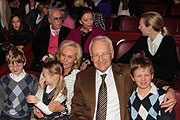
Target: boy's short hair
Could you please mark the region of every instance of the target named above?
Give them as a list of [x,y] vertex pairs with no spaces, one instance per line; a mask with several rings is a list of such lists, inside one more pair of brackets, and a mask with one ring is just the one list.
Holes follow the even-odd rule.
[[12,63],[12,64],[17,63],[23,63],[23,65],[26,61],[26,58],[22,49],[14,48],[11,49],[11,51],[10,49],[6,55],[6,64],[8,65]]
[[130,73],[134,78],[134,71],[138,69],[139,68],[148,68],[146,67],[150,68],[150,71],[152,75],[154,72],[153,66],[151,60],[146,57],[141,55],[138,53],[134,55],[130,62]]

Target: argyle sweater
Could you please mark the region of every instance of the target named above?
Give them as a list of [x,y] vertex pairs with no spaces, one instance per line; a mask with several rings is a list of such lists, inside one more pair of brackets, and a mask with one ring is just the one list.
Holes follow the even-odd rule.
[[129,110],[131,120],[175,120],[175,114],[174,109],[172,113],[166,112],[168,113],[163,112],[165,111],[165,108],[161,108],[160,104],[163,102],[163,99],[165,95],[166,91],[165,92],[162,88],[158,88],[153,84],[151,82],[152,87],[149,94],[144,98],[142,100],[138,97],[137,92],[137,90],[136,90],[131,94],[128,106],[128,112]]
[[2,111],[9,116],[15,118],[22,118],[28,116],[32,110],[32,106],[26,102],[26,97],[29,95],[35,95],[37,91],[38,87],[38,79],[33,75],[26,73],[25,77],[20,81],[18,82],[14,81],[10,76],[10,74],[7,75],[1,78],[0,83],[0,115]]

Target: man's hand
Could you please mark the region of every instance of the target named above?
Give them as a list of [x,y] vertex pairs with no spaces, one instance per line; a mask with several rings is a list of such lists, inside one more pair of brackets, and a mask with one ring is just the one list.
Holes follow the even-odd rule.
[[48,105],[50,111],[55,112],[60,112],[65,111],[65,107],[59,102],[57,101],[53,101],[49,103],[49,107]]
[[164,98],[164,102],[161,104],[161,108],[168,108],[164,111],[167,112],[169,111],[171,113],[173,109],[176,104],[177,101],[176,98],[175,90],[171,88],[167,91],[167,92]]
[[34,115],[38,117],[39,118],[43,118],[44,116],[39,109],[35,107],[34,110]]

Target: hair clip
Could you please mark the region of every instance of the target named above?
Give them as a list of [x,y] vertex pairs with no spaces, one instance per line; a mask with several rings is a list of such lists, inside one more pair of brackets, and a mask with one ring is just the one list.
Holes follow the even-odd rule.
[[60,76],[62,76],[62,73],[60,73]]

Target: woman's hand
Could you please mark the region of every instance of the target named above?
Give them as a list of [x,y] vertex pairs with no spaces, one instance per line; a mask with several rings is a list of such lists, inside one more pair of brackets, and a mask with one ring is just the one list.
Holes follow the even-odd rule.
[[40,100],[35,96],[34,95],[30,95],[26,97],[26,101],[29,103],[37,104]]
[[44,116],[41,112],[37,107],[34,107],[34,115],[38,117],[39,118],[43,118]]
[[53,112],[60,112],[65,111],[65,107],[59,102],[57,101],[54,101],[50,102],[48,106],[50,111]]
[[175,90],[171,88],[167,91],[167,92],[164,98],[164,102],[161,104],[161,108],[168,108],[164,111],[167,112],[169,112],[167,111],[172,112],[173,109],[176,104],[177,101],[176,98]]
[[84,63],[83,61],[80,67],[80,71],[84,70],[88,67],[87,66],[91,64],[90,62],[91,61],[87,59],[86,61],[85,59]]

